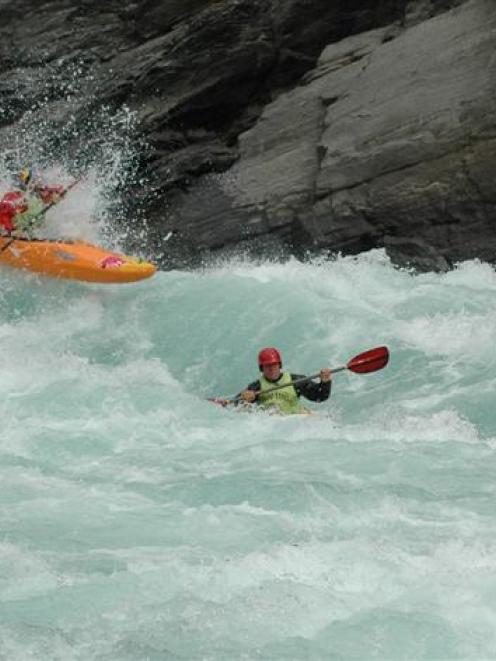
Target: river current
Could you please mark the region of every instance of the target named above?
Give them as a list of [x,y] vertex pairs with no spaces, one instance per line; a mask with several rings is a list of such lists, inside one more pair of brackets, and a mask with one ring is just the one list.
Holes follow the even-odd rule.
[[[489,265],[470,261],[445,274],[416,274],[394,268],[381,251],[354,257],[278,264],[231,260],[191,272],[159,272],[153,279],[132,285],[100,286],[46,279],[2,268],[0,274],[0,659],[16,660],[371,659],[496,659],[496,344],[496,273]],[[287,417],[224,409],[207,401],[208,396],[230,396],[257,377],[256,352],[266,345],[279,347],[289,371],[311,375],[324,366],[338,367],[358,353],[382,344],[390,347],[390,365],[374,374],[336,373],[329,402],[309,405],[316,415]]]

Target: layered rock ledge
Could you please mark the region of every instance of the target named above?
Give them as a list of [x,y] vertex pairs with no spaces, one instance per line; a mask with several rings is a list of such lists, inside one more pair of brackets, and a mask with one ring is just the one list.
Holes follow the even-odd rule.
[[[178,265],[229,248],[263,252],[306,254],[321,250],[354,254],[375,247],[385,247],[395,262],[423,269],[443,269],[460,260],[477,258],[496,262],[496,7],[493,0],[454,0],[368,1],[341,3],[328,0],[259,0],[108,2],[103,8],[93,0],[78,3],[77,9],[67,0],[54,0],[39,7],[31,0],[0,2],[2,21],[0,92],[2,104],[0,139],[7,145],[15,127],[42,92],[45,67],[63,70],[69,61],[84,62],[80,99],[70,105],[56,89],[42,110],[62,125],[68,113],[84,118],[100,104],[126,105],[137,112],[148,143],[142,154],[142,165],[156,194],[147,207],[151,228],[148,242],[158,252],[164,251],[164,262]],[[173,239],[163,249],[160,242],[173,230]]]

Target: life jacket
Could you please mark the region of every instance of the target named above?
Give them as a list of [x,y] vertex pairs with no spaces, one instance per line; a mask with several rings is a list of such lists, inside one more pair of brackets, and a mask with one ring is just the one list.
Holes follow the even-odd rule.
[[27,205],[24,210],[17,213],[14,219],[15,229],[21,231],[25,231],[32,229],[33,225],[32,221],[45,207],[42,200],[38,197],[34,196],[30,196],[27,200]]
[[[269,381],[262,375],[259,380],[260,386],[260,392],[257,398],[258,404],[264,409],[274,408],[279,412],[285,414],[295,414],[308,412],[300,403],[298,396],[294,386],[289,384],[291,384],[291,375],[287,372],[283,372],[280,378],[275,382]],[[287,387],[265,393],[264,391],[268,390],[277,386],[287,385]]]

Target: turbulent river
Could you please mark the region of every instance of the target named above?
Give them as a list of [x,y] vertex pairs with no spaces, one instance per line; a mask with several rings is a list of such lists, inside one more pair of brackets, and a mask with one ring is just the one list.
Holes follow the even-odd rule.
[[[381,251],[361,256],[309,263],[259,264],[234,260],[191,272],[161,272],[151,280],[132,285],[97,286],[44,279],[2,268],[0,274],[0,658],[9,660],[342,659],[496,659],[496,347],[496,272],[488,265],[468,261],[449,273],[416,275],[393,268]],[[263,346],[277,345],[290,372],[307,374],[342,365],[359,352],[386,344],[392,353],[389,366],[372,374],[336,373],[330,401],[310,405],[316,415],[287,417],[223,409],[207,401],[207,396],[232,395],[257,377],[256,353]]]

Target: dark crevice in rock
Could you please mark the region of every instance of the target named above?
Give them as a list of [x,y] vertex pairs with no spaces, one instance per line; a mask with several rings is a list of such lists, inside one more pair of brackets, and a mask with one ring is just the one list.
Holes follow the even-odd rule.
[[335,96],[335,97],[324,98],[320,98],[323,104],[326,108],[328,108],[338,102],[340,98],[339,96]]

